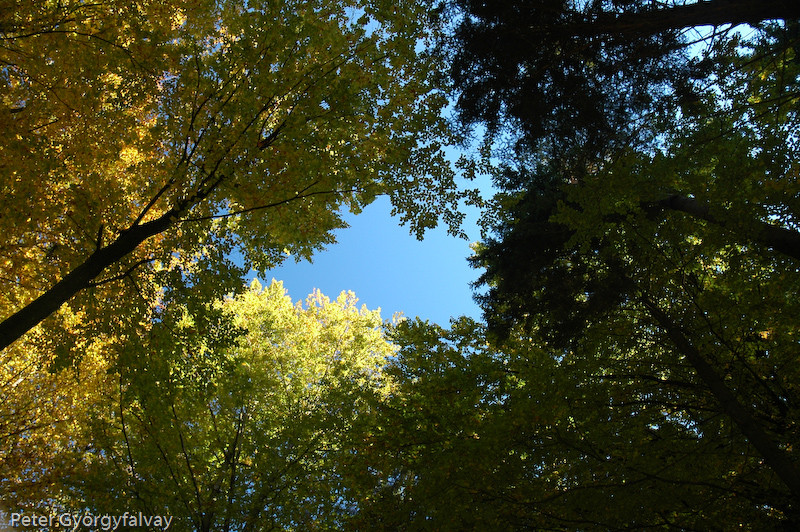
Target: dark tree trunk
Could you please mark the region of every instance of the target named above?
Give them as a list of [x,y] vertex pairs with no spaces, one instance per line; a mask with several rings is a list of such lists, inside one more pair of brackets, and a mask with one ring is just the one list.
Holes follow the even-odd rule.
[[729,230],[742,238],[773,249],[785,255],[800,261],[800,233],[764,222],[757,220],[748,221],[746,226],[741,228],[718,219],[711,214],[708,206],[694,199],[679,195],[673,195],[645,207],[646,210],[653,207],[682,212],[690,215],[695,218],[704,220]]
[[800,501],[800,480],[795,461],[780,447],[778,443],[765,429],[739,400],[713,368],[686,336],[677,324],[651,300],[643,298],[642,303],[659,326],[671,341],[685,357],[717,400],[723,412],[728,415],[747,439],[762,456],[767,464],[789,489],[795,501]]
[[59,308],[80,291],[88,287],[92,281],[109,266],[116,263],[137,248],[142,242],[166,230],[175,221],[176,211],[171,211],[156,219],[133,227],[123,233],[109,245],[95,251],[85,261],[70,272],[66,276],[36,299],[17,312],[0,323],[0,349],[7,347]]
[[787,20],[800,18],[800,1],[794,0],[713,0],[703,1],[662,9],[654,9],[638,13],[624,13],[619,15],[608,13],[599,15],[594,21],[576,27],[576,33],[586,35],[604,35],[621,34],[650,35],[666,31],[683,29],[691,27],[748,24],[755,24],[768,20]]

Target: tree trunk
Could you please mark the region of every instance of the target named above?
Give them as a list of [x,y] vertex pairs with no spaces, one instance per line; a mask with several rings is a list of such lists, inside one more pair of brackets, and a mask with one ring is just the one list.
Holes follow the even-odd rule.
[[790,490],[795,501],[800,501],[800,475],[792,458],[764,428],[738,399],[712,367],[685,335],[678,325],[652,301],[644,297],[642,302],[656,322],[693,367],[700,378],[717,400],[723,412],[730,417],[742,433],[761,455],[766,463]]
[[88,287],[91,281],[103,272],[105,268],[117,262],[133,251],[145,240],[166,230],[175,221],[176,211],[170,211],[157,219],[135,226],[123,233],[111,244],[95,251],[85,261],[70,272],[66,276],[36,299],[17,312],[0,323],[0,349],[4,349],[55,311],[80,291]]
[[612,35],[627,34],[650,35],[671,30],[679,30],[691,27],[748,24],[752,25],[768,20],[787,20],[800,18],[800,0],[712,0],[660,9],[653,9],[637,13],[623,13],[618,15],[609,13],[600,14],[594,21],[580,25],[576,33],[584,35]]
[[707,221],[729,230],[746,241],[751,241],[767,247],[800,261],[800,233],[764,222],[757,220],[748,221],[744,228],[734,227],[730,224],[720,220],[711,215],[709,207],[693,199],[676,194],[652,204],[659,208],[672,210],[687,213],[693,217]]

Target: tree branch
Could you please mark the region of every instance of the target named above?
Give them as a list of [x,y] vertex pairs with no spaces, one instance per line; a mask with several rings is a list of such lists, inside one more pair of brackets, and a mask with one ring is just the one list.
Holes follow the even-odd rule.
[[123,279],[129,276],[141,265],[153,262],[156,259],[152,258],[146,258],[138,261],[124,272],[120,274],[98,281],[94,281],[90,282],[88,286],[95,287],[103,285],[114,281]]
[[754,229],[751,233],[739,229],[724,221],[720,220],[711,214],[709,206],[693,199],[678,194],[674,194],[666,198],[645,206],[645,211],[653,207],[683,212],[695,218],[701,219],[727,229],[756,243],[766,246],[795,259],[800,261],[800,233],[758,220],[748,220],[748,225]]
[[792,0],[718,0],[702,1],[661,9],[650,9],[636,13],[602,13],[592,20],[574,25],[573,31],[580,35],[613,35],[628,34],[650,35],[672,30],[679,30],[692,27],[748,24],[752,25],[769,20],[786,20],[800,18],[800,2]]
[[115,263],[136,249],[142,242],[164,231],[174,224],[179,213],[175,210],[170,210],[159,218],[140,225],[136,225],[119,235],[117,239],[106,247],[96,250],[85,261],[70,272],[66,276],[36,299],[17,312],[0,323],[0,349],[4,349],[55,311],[80,291],[90,286],[92,281],[110,265]]
[[800,502],[800,476],[795,463],[790,456],[743,405],[681,329],[658,305],[646,296],[641,296],[640,301],[661,329],[695,369],[698,375],[718,401],[722,410],[730,417],[742,433],[761,455],[767,464],[789,489],[794,499]]
[[193,222],[227,218],[279,206],[299,199],[303,199],[318,195],[353,192],[357,189],[339,190],[327,190],[304,193],[319,182],[316,181],[300,191],[294,196],[275,202],[269,204],[261,205],[217,215],[211,215],[193,218],[187,218],[180,220],[181,223],[188,222]]

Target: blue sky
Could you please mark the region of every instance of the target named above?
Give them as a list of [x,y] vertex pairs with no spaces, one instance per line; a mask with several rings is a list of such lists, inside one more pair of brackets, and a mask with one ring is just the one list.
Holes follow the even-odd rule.
[[408,228],[399,226],[399,220],[390,216],[391,206],[387,198],[380,197],[358,215],[349,215],[345,218],[351,227],[336,231],[337,242],[315,256],[312,264],[305,261],[296,264],[292,258],[267,274],[265,281],[269,282],[273,278],[282,281],[294,301],[304,299],[316,287],[329,297],[334,298],[343,290],[351,290],[370,309],[381,308],[381,317],[390,320],[395,312],[402,312],[407,318],[420,317],[445,326],[451,317],[466,315],[479,319],[481,312],[472,299],[472,290],[469,285],[477,278],[480,272],[469,267],[466,260],[471,253],[469,244],[480,239],[477,224],[478,213],[476,209],[469,210],[463,227],[469,237],[468,241],[448,235],[445,228],[441,226],[426,233],[424,240],[419,241],[408,233]]

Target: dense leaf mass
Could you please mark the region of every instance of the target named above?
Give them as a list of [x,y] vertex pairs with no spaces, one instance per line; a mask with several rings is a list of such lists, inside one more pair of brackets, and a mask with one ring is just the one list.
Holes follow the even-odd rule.
[[[123,292],[135,301],[160,271],[188,267],[214,247],[224,253],[237,248],[247,269],[266,270],[290,254],[305,258],[333,241],[331,230],[342,227],[341,210],[358,211],[381,193],[391,197],[397,214],[418,236],[444,218],[455,233],[460,219],[452,173],[441,149],[451,136],[440,112],[446,103],[439,56],[420,51],[437,31],[424,3],[290,1],[280,2],[175,0],[164,2],[5,2],[0,20],[3,40],[0,49],[0,135],[2,212],[0,216],[0,299],[4,320],[0,325],[0,347],[5,347],[69,302],[77,313]],[[222,278],[237,277],[230,269]]]
[[[672,2],[525,0],[428,2],[183,0],[0,2],[0,309],[0,510],[42,514],[62,512],[170,514],[174,530],[216,531],[285,530],[797,530],[800,526],[800,365],[800,266],[800,3],[775,0]],[[457,164],[469,174],[491,171],[498,192],[485,211],[487,235],[473,248],[486,324],[458,317],[446,328],[418,319],[386,323],[345,292],[334,302],[315,292],[303,304],[291,302],[280,283],[246,288],[241,279],[250,267],[264,271],[290,253],[304,258],[331,240],[343,208],[357,212],[379,194],[387,194],[412,230],[460,221],[454,175],[442,148],[470,131],[483,137],[480,150]],[[448,91],[455,97],[461,133],[442,117]]]
[[437,530],[491,529],[496,530],[623,530],[668,527],[693,530],[725,530],[737,527],[753,530],[781,529],[786,523],[780,508],[788,502],[773,473],[761,465],[761,457],[719,411],[690,366],[660,340],[656,331],[648,335],[637,334],[635,321],[615,320],[613,326],[566,351],[549,350],[531,337],[514,331],[500,351],[485,342],[486,331],[478,324],[462,318],[446,330],[420,321],[402,324],[391,336],[402,348],[388,370],[398,381],[397,391],[383,407],[371,457],[380,457],[377,477],[383,480],[378,495],[365,502],[356,522],[369,529],[377,521],[386,529]]
[[596,23],[611,10],[625,14],[650,13],[640,2],[608,2],[518,1],[483,2],[466,0],[457,2],[460,18],[452,48],[452,76],[458,89],[458,107],[462,120],[487,124],[490,131],[508,132],[517,142],[553,158],[602,155],[614,146],[641,140],[641,124],[654,113],[662,114],[674,111],[676,100],[693,98],[694,80],[704,77],[709,66],[707,62],[688,59],[682,45],[680,26],[655,33],[627,31]]
[[[642,8],[598,2],[559,7],[546,32],[535,33],[547,42],[553,32],[590,51],[596,38],[609,45],[587,64],[627,64],[613,53],[614,42],[640,43],[664,34],[676,39],[668,46],[653,49],[670,71],[642,72],[647,96],[621,103],[619,116],[613,112],[614,82],[603,83],[609,94],[587,91],[585,101],[561,100],[569,118],[553,121],[567,130],[550,128],[550,114],[517,112],[511,96],[535,94],[523,78],[484,76],[490,69],[469,72],[465,85],[467,93],[485,81],[483,95],[501,112],[489,120],[469,96],[461,100],[463,119],[514,130],[521,140],[501,155],[495,233],[478,247],[472,264],[485,269],[480,281],[487,289],[480,297],[495,337],[512,344],[520,333],[548,346],[558,362],[578,356],[583,362],[566,371],[576,371],[579,398],[590,383],[600,382],[623,400],[609,399],[610,422],[620,431],[625,419],[659,411],[664,421],[646,420],[641,424],[687,453],[685,459],[704,464],[707,470],[666,478],[657,462],[642,462],[636,470],[655,481],[662,501],[674,501],[651,524],[694,528],[746,526],[756,529],[787,526],[798,521],[800,478],[794,447],[797,443],[798,394],[794,363],[798,332],[796,301],[800,254],[797,205],[800,72],[796,57],[800,35],[793,8],[748,20],[733,12],[719,22],[748,21],[753,27],[685,31],[709,20],[698,14],[654,30],[649,9],[661,12],[666,20],[696,4]],[[733,496],[753,511],[746,516],[731,514],[722,526],[708,509]],[[589,145],[581,131],[587,107],[611,120],[625,115],[622,126],[594,127]],[[593,521],[598,527],[642,526],[628,513]],[[553,51],[518,47],[519,63],[546,61]],[[632,24],[639,19],[639,29],[606,36],[604,28]],[[477,33],[462,33],[464,48],[484,46]],[[714,490],[686,499],[681,490],[702,485]],[[645,443],[632,440],[625,445],[629,452],[646,454]],[[618,481],[614,500],[635,500]],[[725,448],[725,460],[711,459],[708,450]],[[596,78],[586,70],[578,78],[590,86]],[[576,483],[575,490],[595,490],[589,480]],[[589,415],[571,417],[595,430]],[[601,23],[595,31],[580,23],[592,18]],[[502,24],[516,24],[522,15],[502,17]],[[494,27],[476,7],[481,27]],[[551,87],[548,75],[539,75],[541,87]],[[688,93],[674,82],[688,79]],[[699,43],[688,47],[692,34]],[[641,508],[657,508],[655,501]]]

